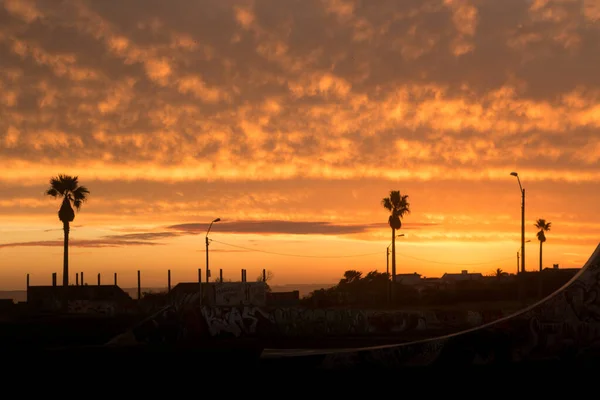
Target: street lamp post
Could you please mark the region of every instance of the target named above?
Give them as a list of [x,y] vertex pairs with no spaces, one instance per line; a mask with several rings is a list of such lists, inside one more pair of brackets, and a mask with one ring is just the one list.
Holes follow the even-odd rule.
[[207,231],[205,239],[206,249],[206,282],[209,282],[210,271],[209,268],[209,242],[208,235],[210,231],[213,224],[213,223],[221,221],[220,220],[220,218],[217,218],[211,222]]
[[[520,247],[518,251],[517,249],[517,275],[519,272],[519,261]],[[531,240],[527,240],[527,241],[524,242],[527,243],[531,242]]]
[[[389,264],[390,246],[392,246],[392,242],[391,244],[387,246],[386,253],[386,270],[388,282],[387,295],[388,299],[388,303],[389,303],[391,296],[390,290],[391,290],[390,278],[389,269]],[[404,234],[400,234],[395,237],[401,237],[405,236]]]
[[521,193],[522,198],[521,207],[521,272],[525,272],[525,189],[522,187],[519,176],[517,172],[511,172],[510,175],[516,177],[518,181]]

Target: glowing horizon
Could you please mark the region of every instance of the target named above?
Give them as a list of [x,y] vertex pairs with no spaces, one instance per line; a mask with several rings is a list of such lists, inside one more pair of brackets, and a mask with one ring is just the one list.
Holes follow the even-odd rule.
[[24,288],[25,274],[31,273],[32,284],[48,284],[53,272],[62,272],[62,231],[56,214],[61,202],[42,195],[50,178],[61,173],[77,176],[92,193],[73,222],[69,279],[82,270],[89,279],[100,272],[109,282],[116,271],[123,286],[135,286],[135,271],[141,269],[145,281],[166,283],[166,271],[171,268],[174,282],[196,279],[197,268],[204,268],[203,227],[219,216],[222,220],[211,230],[211,270],[224,269],[229,279],[238,279],[242,267],[252,280],[264,267],[274,272],[274,284],[336,282],[347,269],[386,271],[385,252],[392,235],[380,200],[395,189],[409,195],[412,212],[403,219],[405,237],[398,239],[398,273],[417,272],[430,277],[465,269],[490,275],[497,267],[513,274],[520,245],[520,193],[511,171],[517,171],[526,190],[526,270],[538,270],[539,249],[534,224],[539,217],[553,222],[544,247],[544,267],[580,268],[600,241],[597,207],[600,191],[600,56],[600,7],[597,1],[531,1],[475,2],[470,0],[384,1],[373,4],[348,0],[305,0],[300,6],[276,0],[202,1],[174,0],[173,4],[135,0],[122,4],[77,0],[60,4],[30,0],[0,1],[0,185],[0,289]]

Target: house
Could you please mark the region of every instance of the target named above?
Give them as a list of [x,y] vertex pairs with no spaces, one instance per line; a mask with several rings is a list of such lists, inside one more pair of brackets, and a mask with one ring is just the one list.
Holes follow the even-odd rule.
[[470,273],[466,270],[462,270],[461,273],[444,273],[441,279],[443,283],[453,283],[461,281],[472,281],[479,280],[483,279],[483,275],[480,273]]
[[[168,295],[169,303],[174,304],[181,304],[194,303],[212,306],[220,306],[224,307],[245,305],[262,306],[266,305],[266,299],[267,287],[266,282],[216,282],[202,283],[202,287],[198,282],[184,282],[180,283],[173,288]],[[199,301],[202,296],[202,302]]]
[[266,302],[268,306],[279,307],[289,307],[298,306],[300,302],[300,293],[298,290],[282,292],[266,292]]
[[13,314],[16,309],[16,305],[13,300],[14,299],[0,299],[0,318]]
[[135,301],[125,292],[119,287],[115,285],[92,285],[68,286],[66,291],[64,286],[28,286],[27,291],[27,305],[29,310],[33,312],[65,312],[63,305],[66,297],[67,305],[66,311],[70,314],[97,314],[112,315],[131,312],[135,310]]
[[396,274],[395,278],[395,282],[398,283],[405,285],[412,285],[410,286],[418,285],[422,283],[422,280],[421,275],[415,272],[416,273],[408,274]]

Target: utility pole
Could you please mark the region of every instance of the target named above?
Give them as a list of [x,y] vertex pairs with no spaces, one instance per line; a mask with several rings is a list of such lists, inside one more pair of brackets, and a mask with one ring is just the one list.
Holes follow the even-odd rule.
[[517,172],[511,172],[510,175],[516,177],[518,182],[521,194],[521,253],[521,272],[525,272],[525,190],[522,186],[519,176]]
[[523,187],[522,192],[522,199],[521,232],[521,242],[522,246],[521,253],[521,268],[522,272],[525,272],[525,190]]
[[205,237],[206,255],[206,278],[205,276],[206,282],[209,282],[209,255],[208,250],[209,252],[209,241],[208,236]]
[[391,296],[390,292],[391,288],[390,278],[389,271],[389,260],[390,250],[389,245],[386,250],[386,269],[387,279],[386,292],[388,305],[390,302]]
[[213,224],[213,223],[221,221],[220,220],[220,218],[216,218],[211,222],[209,226],[205,237],[206,253],[206,279],[205,277],[207,284],[209,281],[210,274],[209,265],[209,253],[208,255],[209,247],[209,240],[208,235],[210,231]]

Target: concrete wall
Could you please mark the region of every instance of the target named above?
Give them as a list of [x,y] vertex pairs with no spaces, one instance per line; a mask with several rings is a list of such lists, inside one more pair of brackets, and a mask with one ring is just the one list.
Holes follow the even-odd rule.
[[436,311],[419,312],[336,309],[306,309],[294,307],[285,307],[270,309],[255,307],[201,307],[200,312],[184,313],[184,324],[194,323],[193,319],[201,318],[206,325],[209,336],[232,335],[260,335],[304,336],[323,335],[329,336],[340,335],[378,335],[397,334],[418,331],[457,329],[477,326],[499,318],[503,315],[500,311],[486,313],[467,311],[462,312]]
[[272,308],[252,306],[220,307],[184,305],[180,304],[165,308],[134,328],[126,337],[135,337],[136,343],[161,342],[168,342],[175,339],[190,342],[202,341],[211,338],[261,337],[301,338],[355,336],[369,335],[374,336],[398,336],[419,333],[435,336],[436,332],[443,333],[460,330],[480,325],[500,318],[504,315],[500,310],[489,312],[455,311],[417,311],[413,312],[349,309],[309,309],[297,307],[284,307]]

